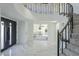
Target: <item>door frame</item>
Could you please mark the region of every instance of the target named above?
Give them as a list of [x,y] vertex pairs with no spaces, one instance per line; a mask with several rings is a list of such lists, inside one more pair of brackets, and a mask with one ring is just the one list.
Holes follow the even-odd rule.
[[[15,43],[12,44],[10,45],[7,48],[1,49],[1,52],[2,52],[10,47],[11,47],[16,44],[16,26],[17,26],[16,22],[12,20],[3,17],[1,17],[1,21],[7,22],[7,23],[15,23],[14,27],[15,26],[15,30],[12,29],[12,31],[15,31],[14,36],[12,36],[12,40],[13,40],[13,37],[15,37]],[[4,40],[5,40],[5,32],[4,32]],[[4,31],[5,31],[5,27],[4,27]],[[8,25],[7,26],[8,26]],[[13,34],[12,34],[13,35]],[[4,45],[5,45],[5,44]]]

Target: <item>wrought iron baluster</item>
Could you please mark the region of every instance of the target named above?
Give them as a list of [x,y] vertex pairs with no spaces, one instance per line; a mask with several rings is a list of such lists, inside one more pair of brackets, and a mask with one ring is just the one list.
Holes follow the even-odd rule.
[[63,31],[62,33],[62,54],[63,52]]
[[70,23],[69,21],[68,28],[68,40],[70,44],[70,31],[71,33],[70,28]]
[[57,33],[57,39],[58,37],[57,42],[57,56],[59,56],[59,52],[60,44],[59,38],[60,40],[59,35],[59,29]]
[[[67,41],[67,32],[66,29],[68,28],[65,28],[65,40]],[[65,44],[65,48],[67,48],[67,43],[66,41]]]

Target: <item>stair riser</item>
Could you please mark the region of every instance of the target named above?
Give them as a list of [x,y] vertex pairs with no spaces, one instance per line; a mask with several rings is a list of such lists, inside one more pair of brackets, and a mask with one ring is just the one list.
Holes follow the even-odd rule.
[[69,42],[78,46],[79,46],[79,38],[78,40],[76,39],[73,40],[73,39]]
[[79,33],[79,31],[73,31],[73,33]]
[[74,44],[75,45],[69,44],[67,47],[73,51],[74,51],[79,54],[78,50],[79,52],[79,46],[77,46]]
[[73,16],[73,19],[79,19],[79,16]]
[[79,20],[79,18],[73,18],[74,22],[76,20]]
[[75,29],[79,29],[79,25],[74,25],[73,28]]
[[75,35],[79,36],[79,33],[72,33],[73,37]]
[[79,22],[79,19],[73,19],[73,22]]
[[70,42],[73,44],[79,46],[79,42]]
[[73,18],[73,22],[79,22],[79,18]]
[[74,53],[71,51],[67,49],[64,49],[64,53],[68,56],[78,56],[78,54]]
[[79,18],[73,18],[73,21],[79,21]]
[[73,29],[74,34],[75,33],[79,33],[79,29]]
[[79,31],[73,31],[73,33],[79,33]]
[[79,39],[71,39],[71,41],[69,42],[76,44],[78,43],[79,45]]
[[73,35],[72,33],[72,38],[75,39],[79,39],[79,34],[74,33]]
[[73,30],[78,30],[79,32],[79,28],[77,27],[73,27]]
[[77,22],[78,21],[74,21],[73,24],[75,25],[79,25],[79,21]]
[[73,39],[79,39],[79,36],[72,36]]

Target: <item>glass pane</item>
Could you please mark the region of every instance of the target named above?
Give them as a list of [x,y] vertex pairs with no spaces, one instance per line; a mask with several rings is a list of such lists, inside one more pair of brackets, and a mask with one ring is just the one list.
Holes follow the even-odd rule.
[[48,25],[46,24],[34,24],[33,27],[34,28],[33,31],[33,39],[46,40],[48,39]]
[[1,49],[5,48],[4,47],[4,23],[5,22],[1,21]]
[[9,23],[10,30],[9,34],[10,32],[10,35],[9,38],[10,36],[9,45],[13,44],[12,43],[12,39],[11,41],[12,37],[12,23]]

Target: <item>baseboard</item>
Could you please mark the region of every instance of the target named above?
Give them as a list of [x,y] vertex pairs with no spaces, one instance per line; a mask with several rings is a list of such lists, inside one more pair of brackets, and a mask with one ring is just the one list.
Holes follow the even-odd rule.
[[13,44],[6,48],[2,49],[1,48],[1,52],[2,52],[8,49],[14,45],[17,43]]

